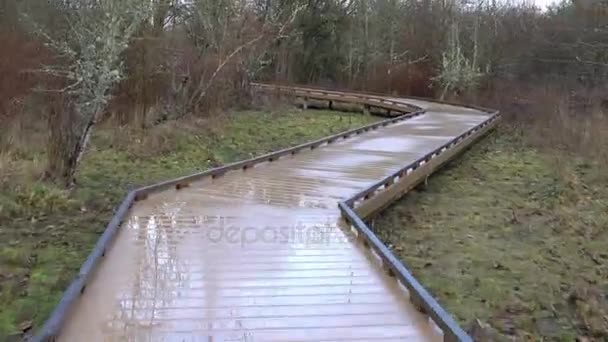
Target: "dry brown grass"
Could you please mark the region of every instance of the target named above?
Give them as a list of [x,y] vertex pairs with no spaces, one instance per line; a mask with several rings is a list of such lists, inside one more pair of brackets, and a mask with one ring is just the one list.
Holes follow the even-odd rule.
[[197,137],[201,135],[201,132],[207,132],[212,135],[216,132],[220,132],[225,125],[227,120],[224,114],[208,118],[192,116],[188,116],[180,120],[172,120],[143,129],[135,125],[128,125],[116,126],[116,123],[111,121],[105,123],[96,131],[96,145],[92,147],[97,150],[112,149],[127,152],[132,155],[139,157],[153,156],[160,154],[167,154],[179,149],[180,141],[175,136],[186,136]]
[[35,156],[29,159],[24,160],[10,152],[0,152],[0,189],[5,185],[12,183],[24,183],[29,184],[41,180],[43,176],[46,165],[45,157],[41,156]]
[[592,162],[601,163],[608,162],[608,126],[608,89],[586,89],[574,84],[558,84],[552,83],[532,84],[505,83],[501,82],[489,90],[464,99],[464,101],[484,104],[492,108],[500,109],[503,114],[506,128],[512,130],[511,134],[519,135],[534,148],[549,151],[559,151],[559,157],[583,157]]

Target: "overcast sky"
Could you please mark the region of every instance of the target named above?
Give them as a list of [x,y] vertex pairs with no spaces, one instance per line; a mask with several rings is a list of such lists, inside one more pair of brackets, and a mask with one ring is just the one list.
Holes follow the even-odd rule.
[[532,0],[536,5],[542,8],[545,8],[550,5],[556,3],[558,3],[558,1],[554,0]]
[[532,3],[541,8],[541,9],[545,9],[547,6],[561,2],[561,0],[502,0],[502,1],[510,3]]

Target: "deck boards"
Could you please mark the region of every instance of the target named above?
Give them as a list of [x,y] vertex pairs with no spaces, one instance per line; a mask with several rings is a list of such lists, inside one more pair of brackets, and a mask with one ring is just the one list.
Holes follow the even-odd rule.
[[354,239],[350,230],[340,217],[337,201],[345,199],[488,119],[489,115],[475,110],[417,100],[402,100],[428,110],[426,114],[271,162],[259,164],[249,170],[229,172],[221,178],[201,180],[180,191],[170,190],[153,194],[133,207],[114,243],[61,330],[60,341],[384,341],[401,340],[422,341],[441,340],[441,335],[424,316],[414,309],[400,285],[384,273],[372,254]]

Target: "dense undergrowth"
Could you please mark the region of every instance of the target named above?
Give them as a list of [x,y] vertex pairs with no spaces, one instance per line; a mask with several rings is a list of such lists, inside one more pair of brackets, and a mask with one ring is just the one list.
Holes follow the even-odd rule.
[[[377,118],[359,114],[324,111],[300,111],[292,109],[273,112],[236,112],[222,119],[171,122],[143,131],[126,128],[104,127],[99,129],[79,172],[77,188],[72,194],[42,181],[44,138],[34,145],[18,144],[18,149],[1,155],[0,163],[0,337],[19,333],[33,325],[38,327],[53,308],[102,231],[122,197],[131,188],[173,178],[294,145],[370,123]],[[19,135],[30,135],[28,142],[36,141],[32,135],[40,132],[23,132]]]
[[394,204],[373,221],[374,229],[439,301],[465,327],[475,327],[476,338],[482,341],[516,340],[603,341],[608,339],[608,182],[603,161],[599,156],[582,157],[558,148],[541,147],[526,137],[527,133],[506,124],[429,180],[427,187],[418,189]]

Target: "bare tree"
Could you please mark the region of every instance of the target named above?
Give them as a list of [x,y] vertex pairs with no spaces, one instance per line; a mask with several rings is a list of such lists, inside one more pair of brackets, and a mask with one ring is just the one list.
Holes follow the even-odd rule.
[[[477,38],[474,36],[474,45],[472,54],[472,58],[468,58],[465,54],[460,43],[458,23],[454,22],[451,30],[449,34],[448,46],[442,55],[441,65],[438,71],[438,75],[433,79],[442,87],[440,98],[443,99],[451,92],[457,92],[470,89],[474,87],[479,81],[483,74],[477,63]],[[477,28],[475,28],[475,34],[477,34]]]
[[[263,52],[262,46],[267,46],[273,42],[285,38],[290,28],[303,6],[291,8],[276,15],[272,13],[266,13],[263,21],[260,22],[246,1],[223,0],[197,0],[184,6],[183,11],[184,17],[183,21],[189,40],[195,47],[197,56],[196,63],[200,65],[188,68],[187,74],[182,77],[184,82],[173,82],[175,91],[181,93],[174,96],[180,98],[182,102],[179,107],[180,115],[197,112],[199,107],[208,99],[209,92],[217,85],[221,75],[231,65],[243,65],[243,69],[256,68],[249,62],[253,59],[258,59]],[[249,74],[249,70],[244,70],[244,74]]]
[[129,45],[130,40],[141,23],[150,18],[150,2],[145,0],[111,0],[91,1],[81,0],[67,3],[64,9],[68,29],[62,35],[58,35],[43,27],[36,26],[36,32],[46,40],[48,47],[55,51],[62,63],[42,68],[40,72],[61,80],[62,88],[37,89],[42,92],[56,94],[63,99],[60,107],[56,108],[57,113],[51,116],[51,120],[63,121],[63,124],[50,124],[51,129],[56,129],[61,131],[51,133],[50,150],[55,153],[49,153],[49,175],[65,183],[66,187],[73,187],[75,183],[75,176],[80,162],[86,150],[94,128],[112,96],[111,91],[123,76],[123,66],[121,55]]

